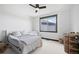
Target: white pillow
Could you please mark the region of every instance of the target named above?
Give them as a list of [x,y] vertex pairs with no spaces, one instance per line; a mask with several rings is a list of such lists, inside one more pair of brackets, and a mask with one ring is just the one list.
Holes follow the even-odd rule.
[[24,31],[22,31],[21,34],[24,35],[37,35],[39,34],[35,31],[28,32]]
[[23,31],[19,32],[22,34],[20,35],[25,35],[29,34],[29,32]]
[[12,35],[16,36],[20,36],[23,35],[19,32],[12,32]]
[[17,37],[10,35],[8,36],[13,39],[19,40]]

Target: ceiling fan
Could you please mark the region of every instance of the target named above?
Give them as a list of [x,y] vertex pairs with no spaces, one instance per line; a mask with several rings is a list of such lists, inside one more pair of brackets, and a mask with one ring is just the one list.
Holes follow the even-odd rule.
[[39,9],[43,9],[47,7],[45,6],[40,6],[40,4],[34,4],[36,5],[30,4],[29,5],[36,9],[35,12],[37,13]]

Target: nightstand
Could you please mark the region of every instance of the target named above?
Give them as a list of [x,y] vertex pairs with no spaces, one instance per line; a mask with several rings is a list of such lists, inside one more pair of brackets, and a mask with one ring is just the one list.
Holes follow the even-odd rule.
[[8,47],[8,44],[4,43],[5,42],[0,41],[0,53],[1,53],[5,52]]

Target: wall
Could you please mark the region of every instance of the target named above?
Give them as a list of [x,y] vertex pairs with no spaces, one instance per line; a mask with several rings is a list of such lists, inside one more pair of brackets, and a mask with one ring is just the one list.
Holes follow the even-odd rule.
[[[52,12],[48,14],[42,15],[40,17],[42,16],[43,17],[44,16],[57,14],[58,16],[57,23],[58,21],[57,25],[58,23],[57,27],[58,25],[58,30],[57,28],[58,32],[56,33],[44,32],[40,32],[40,35],[43,37],[53,39],[59,40],[57,39],[60,37],[65,33],[70,32],[71,27],[69,26],[71,26],[70,19],[70,10],[66,10],[64,11],[58,11]],[[34,28],[33,30],[35,30],[39,32],[39,20],[39,16],[35,18],[34,19],[33,23],[34,22],[33,26],[34,25],[33,29]]]
[[[42,10],[42,12],[39,12],[42,13],[43,15],[40,14],[41,15],[35,16],[35,17],[30,17],[30,15],[33,16],[32,13],[35,10],[29,9],[29,7],[27,7],[27,5],[0,5],[0,40],[2,40],[3,35],[2,35],[2,31],[7,29],[8,31],[22,31],[22,30],[31,31],[33,27],[33,30],[35,30],[39,32],[39,17],[47,16],[48,15],[58,14],[58,20],[57,21],[58,21],[58,32],[57,33],[49,33],[49,32],[40,32],[40,34],[42,37],[45,37],[45,38],[57,39],[62,36],[62,34],[66,33],[71,31],[79,31],[78,29],[79,29],[78,27],[79,27],[78,22],[79,20],[78,19],[79,19],[78,15],[79,15],[78,9],[79,10],[79,5],[75,5],[71,8],[71,10],[70,9],[67,10],[66,8],[68,8],[67,6],[66,8],[63,6],[64,7],[62,10],[61,8],[58,8],[57,7],[55,9],[53,8],[54,6],[51,9],[54,9],[53,11],[51,10],[51,12],[49,12],[50,8],[47,10],[46,11],[45,10]],[[45,11],[45,13],[43,14],[43,11]],[[32,10],[32,12],[31,11]],[[45,13],[47,13],[45,14]],[[52,5],[51,5],[52,6]],[[60,5],[61,6],[61,5]],[[59,6],[58,6],[59,7]],[[60,9],[60,10],[59,10]],[[72,26],[71,26],[72,25]]]
[[[4,37],[2,33],[5,29],[6,30],[9,32],[14,31],[21,31],[25,30],[27,32],[31,31],[32,29],[31,17],[27,15],[26,17],[22,17],[15,14],[9,13],[10,8],[7,13],[6,8],[2,8],[4,7],[0,5],[0,40],[3,40],[3,36]],[[14,10],[11,10],[11,13],[13,11],[14,13]],[[9,8],[9,7],[8,6],[8,8]],[[5,9],[5,10],[4,11],[4,9]],[[19,9],[18,8],[18,10],[19,10]]]
[[79,32],[79,5],[77,4],[78,5],[73,5],[71,13],[72,27],[72,31],[77,32]]

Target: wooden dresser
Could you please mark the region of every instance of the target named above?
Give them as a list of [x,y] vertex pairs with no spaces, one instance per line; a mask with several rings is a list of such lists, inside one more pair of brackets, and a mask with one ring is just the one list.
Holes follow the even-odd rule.
[[69,33],[68,35],[64,36],[64,48],[66,53],[73,54],[79,54],[79,34],[73,33]]

